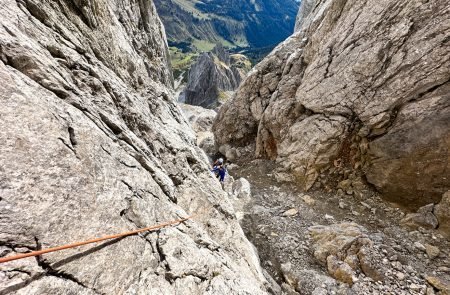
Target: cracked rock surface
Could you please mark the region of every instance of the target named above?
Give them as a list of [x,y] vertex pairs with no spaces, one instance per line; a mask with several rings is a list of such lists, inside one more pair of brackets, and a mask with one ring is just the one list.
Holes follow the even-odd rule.
[[265,282],[256,254],[240,228],[230,202],[217,181],[210,176],[205,154],[196,146],[194,134],[173,98],[171,90],[172,78],[167,65],[167,47],[164,32],[151,1],[130,0],[122,1],[93,0],[89,1],[49,0],[3,0],[0,7],[0,178],[0,256],[7,256],[117,233],[185,217],[198,210],[203,210],[201,215],[182,224],[153,232],[125,238],[6,263],[0,265],[0,294],[265,294]]
[[250,72],[232,100],[221,109],[213,127],[218,147],[242,149],[247,146],[255,146],[253,156],[274,160],[277,164],[277,180],[297,182],[304,190],[316,185],[323,188],[336,186],[338,182],[348,179],[348,175],[354,172],[368,181],[389,200],[415,209],[430,203],[437,203],[450,186],[449,170],[450,114],[450,52],[449,48],[450,18],[450,6],[447,1],[339,0],[302,1],[296,33],[279,46]]

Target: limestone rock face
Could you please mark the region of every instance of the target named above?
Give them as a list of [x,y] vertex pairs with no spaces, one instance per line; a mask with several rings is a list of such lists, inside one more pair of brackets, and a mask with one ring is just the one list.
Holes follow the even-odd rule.
[[360,171],[387,199],[415,208],[440,200],[441,196],[450,186],[449,150],[450,146],[450,73],[448,69],[450,65],[449,35],[450,29],[450,6],[444,1],[394,1],[318,0],[314,1],[302,1],[296,33],[279,46],[250,72],[232,100],[221,109],[213,128],[218,146],[238,147],[256,144],[254,156],[272,159],[278,163],[278,179],[297,182],[307,190],[312,186],[319,175],[344,174],[348,171]]
[[200,56],[196,63],[192,65],[189,73],[187,86],[183,94],[185,98],[185,103],[200,106],[207,108],[215,108],[219,106],[229,99],[233,92],[240,84],[245,75],[249,67],[245,64],[250,62],[242,55],[236,56],[232,59],[227,51],[219,44],[214,48],[212,52],[204,53]]
[[299,10],[297,16],[295,26],[295,32],[296,32],[306,25],[305,21],[311,18],[308,18],[308,16],[311,12],[318,1],[316,0],[302,0],[302,2]]
[[195,144],[195,136],[169,91],[173,79],[167,65],[167,49],[164,32],[151,1],[135,1],[3,0],[0,9],[0,242],[0,255],[5,256],[130,230],[180,218],[201,209],[201,215],[180,225],[141,235],[44,255],[38,259],[30,258],[0,265],[0,293],[21,294],[265,294],[264,280],[257,257],[238,224],[231,204],[217,181],[210,176],[204,154]]
[[216,152],[215,147],[214,136],[212,132],[212,126],[214,119],[217,114],[214,110],[206,109],[202,107],[179,103],[184,114],[191,126],[195,132],[197,137],[197,145],[205,151],[208,155],[212,155]]
[[199,133],[200,132],[204,132],[211,131],[212,126],[214,119],[217,114],[214,110],[206,109],[202,107],[195,106],[186,104],[181,104],[180,102],[180,106],[185,116],[195,132]]

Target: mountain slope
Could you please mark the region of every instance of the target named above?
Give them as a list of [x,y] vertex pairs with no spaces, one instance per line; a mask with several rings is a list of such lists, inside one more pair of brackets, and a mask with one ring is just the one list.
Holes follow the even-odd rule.
[[233,46],[258,48],[277,44],[289,36],[293,31],[299,4],[294,0],[206,0],[202,1],[192,0],[155,0],[155,4],[165,27],[169,43],[180,44],[192,44],[200,50],[211,50],[214,43],[220,42],[225,45]]

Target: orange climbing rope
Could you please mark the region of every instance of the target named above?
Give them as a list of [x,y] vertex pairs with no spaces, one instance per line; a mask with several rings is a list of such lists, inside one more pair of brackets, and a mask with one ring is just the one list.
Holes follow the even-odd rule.
[[137,234],[142,232],[155,230],[166,227],[172,225],[181,223],[193,218],[199,214],[197,213],[182,219],[180,219],[140,229],[123,233],[101,237],[81,242],[78,242],[70,244],[31,252],[2,258],[0,258],[0,263],[2,263],[29,257],[39,256],[43,254],[49,253],[77,247],[84,245],[95,243],[107,240],[120,238]]

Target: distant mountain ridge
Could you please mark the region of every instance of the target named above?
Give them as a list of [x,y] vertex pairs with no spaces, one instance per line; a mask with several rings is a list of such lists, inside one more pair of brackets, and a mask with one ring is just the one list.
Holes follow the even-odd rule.
[[210,51],[218,41],[228,47],[256,48],[274,46],[288,37],[293,32],[299,3],[295,0],[167,0],[155,0],[155,5],[164,24],[169,43],[178,47],[191,45],[201,51]]

